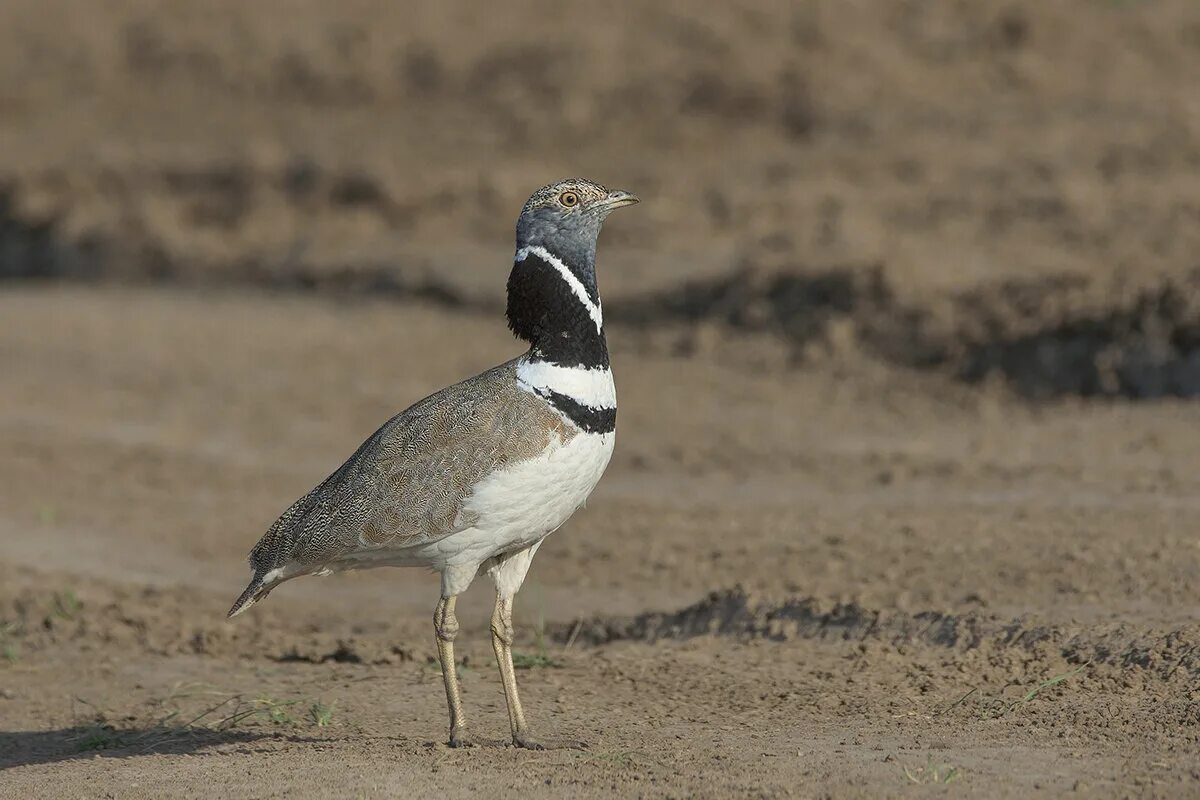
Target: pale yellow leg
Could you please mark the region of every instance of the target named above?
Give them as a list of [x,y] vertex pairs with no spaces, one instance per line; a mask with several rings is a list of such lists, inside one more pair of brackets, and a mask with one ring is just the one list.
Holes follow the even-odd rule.
[[460,628],[455,613],[456,595],[441,598],[435,611],[434,619],[435,635],[449,709],[450,723],[449,746],[454,747],[465,747],[471,744],[465,737],[465,722],[454,654],[454,641]]
[[514,638],[514,631],[512,623],[512,597],[506,597],[497,592],[496,602],[491,622],[492,643],[503,684],[508,708],[513,744],[518,747],[537,750],[544,749],[542,745],[530,739],[528,735],[528,729],[519,697],[512,658],[512,645]]

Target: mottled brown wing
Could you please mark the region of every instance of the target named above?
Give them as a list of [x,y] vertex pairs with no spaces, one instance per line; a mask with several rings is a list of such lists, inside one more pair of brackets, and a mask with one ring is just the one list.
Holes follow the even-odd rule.
[[494,470],[541,454],[555,436],[567,440],[574,431],[538,397],[516,387],[515,362],[509,362],[422,400],[381,427],[335,473],[294,504],[269,529],[251,554],[251,566],[260,574],[285,565],[317,567],[351,554],[383,547],[402,547],[436,540],[470,526],[474,521],[463,514],[463,506],[479,481]]

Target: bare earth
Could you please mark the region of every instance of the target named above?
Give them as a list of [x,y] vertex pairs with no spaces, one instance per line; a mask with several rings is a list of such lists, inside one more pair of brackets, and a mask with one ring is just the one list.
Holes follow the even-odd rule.
[[[0,411],[0,797],[564,797],[1200,796],[1200,262],[1200,8],[1191,2],[731,3],[698,17],[689,3],[575,4],[523,1],[502,21],[467,3],[406,9],[367,2],[213,3],[14,0],[0,7]],[[248,576],[244,554],[280,511],[335,467],[386,418],[434,390],[516,354],[499,312],[516,208],[536,185],[576,172],[637,191],[647,202],[609,223],[598,258],[621,406],[616,457],[587,507],[543,546],[517,603],[519,678],[535,734],[587,748],[526,752],[507,746],[505,705],[487,634],[490,588],[481,580],[459,607],[464,698],[479,748],[450,751],[432,633],[437,576],[393,569],[292,582],[232,624],[222,617]]]
[[[899,793],[942,764],[961,770],[961,787],[978,795],[1176,793],[1196,788],[1200,626],[1196,623],[1198,444],[1194,412],[1184,404],[1026,406],[927,387],[863,364],[848,377],[800,370],[777,374],[698,361],[638,356],[635,341],[617,331],[614,351],[622,405],[619,454],[587,509],[544,546],[518,605],[522,653],[551,661],[521,672],[531,714],[543,734],[587,741],[588,750],[528,753],[501,746],[506,720],[487,641],[488,587],[476,586],[464,604],[465,690],[477,734],[496,744],[461,753],[443,747],[444,705],[430,632],[435,576],[390,570],[287,584],[245,620],[226,624],[221,615],[245,578],[244,552],[279,509],[326,474],[388,414],[427,392],[513,353],[498,320],[371,302],[340,304],[245,295],[25,289],[4,294],[3,405],[3,605],[14,652],[3,670],[2,784],[8,796],[77,796],[203,795],[212,781],[234,796],[396,796],[442,788],[457,796],[495,785],[543,793],[864,795]],[[287,704],[294,721],[227,717],[267,698]],[[329,726],[311,725],[310,706],[318,701],[335,707]],[[1069,676],[1023,702],[1043,681]],[[434,350],[442,359],[404,357]]]

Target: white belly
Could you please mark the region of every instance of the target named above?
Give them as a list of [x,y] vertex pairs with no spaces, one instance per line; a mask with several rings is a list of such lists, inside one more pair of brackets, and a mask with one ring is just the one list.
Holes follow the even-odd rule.
[[579,433],[565,443],[552,445],[544,454],[488,476],[478,485],[463,510],[478,514],[477,528],[487,531],[506,544],[505,548],[537,541],[563,524],[586,500],[600,479],[612,455],[616,432],[604,434]]
[[479,515],[475,525],[434,542],[379,556],[379,562],[370,564],[427,565],[442,573],[444,593],[456,594],[465,590],[485,562],[500,554],[516,552],[537,542],[562,525],[586,500],[598,482],[611,457],[615,440],[615,432],[606,434],[577,434],[565,443],[552,445],[544,454],[492,474],[479,483],[463,511]]

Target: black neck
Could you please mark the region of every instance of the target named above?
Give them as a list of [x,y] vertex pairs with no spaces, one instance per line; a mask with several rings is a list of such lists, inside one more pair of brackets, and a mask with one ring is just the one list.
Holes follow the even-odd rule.
[[[606,368],[610,365],[603,327],[597,325],[587,305],[573,290],[570,284],[555,265],[537,253],[528,252],[523,259],[515,262],[508,281],[507,315],[509,327],[517,337],[529,343],[533,357],[567,367]],[[599,298],[593,265],[575,264],[553,255],[578,280],[590,302],[599,308]],[[518,250],[518,258],[526,251]]]

